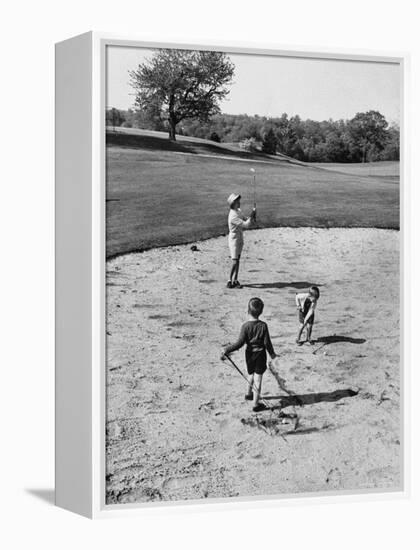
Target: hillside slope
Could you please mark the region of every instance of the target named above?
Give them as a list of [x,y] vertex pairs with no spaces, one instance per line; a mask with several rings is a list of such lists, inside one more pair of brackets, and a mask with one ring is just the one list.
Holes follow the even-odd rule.
[[194,137],[177,135],[176,141],[170,141],[166,132],[119,127],[117,128],[107,128],[107,144],[117,146],[134,148],[149,149],[201,155],[224,156],[231,158],[249,160],[269,162],[287,162],[301,164],[293,159],[284,155],[267,155],[258,151],[250,152],[244,150],[240,148],[239,144],[233,143],[221,143]]

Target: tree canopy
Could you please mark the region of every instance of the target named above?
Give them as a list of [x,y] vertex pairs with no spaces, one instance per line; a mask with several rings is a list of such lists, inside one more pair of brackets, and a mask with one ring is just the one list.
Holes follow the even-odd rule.
[[262,152],[269,154],[275,154],[277,149],[277,145],[278,145],[276,136],[274,132],[273,128],[270,127],[269,129],[263,136],[262,144],[261,148]]
[[361,161],[366,163],[368,151],[383,150],[386,142],[386,131],[388,124],[384,116],[378,111],[371,110],[364,113],[357,113],[354,118],[350,120],[348,130],[350,141],[350,145],[357,148],[361,153]]
[[146,116],[151,115],[158,121],[167,120],[170,139],[176,140],[176,126],[185,119],[194,119],[204,122],[208,122],[212,116],[220,112],[219,102],[228,95],[234,72],[234,66],[226,54],[212,51],[194,51],[171,49],[159,49],[150,59],[139,65],[137,69],[130,72],[130,82],[135,91],[135,108]]

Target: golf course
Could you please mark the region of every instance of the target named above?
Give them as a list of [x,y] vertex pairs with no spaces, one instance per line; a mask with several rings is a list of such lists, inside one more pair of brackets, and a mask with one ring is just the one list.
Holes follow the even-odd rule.
[[[106,499],[108,504],[232,497],[325,493],[332,491],[392,491],[401,487],[399,318],[399,163],[309,165],[284,156],[242,151],[240,146],[178,136],[175,143],[162,133],[120,128],[107,134],[107,366]],[[266,303],[261,319],[267,322],[278,358],[263,377],[262,398],[274,408],[255,414],[244,397],[246,382],[228,361],[220,361],[221,346],[234,342],[247,315],[247,301],[256,295]],[[254,201],[253,176],[255,169],[258,228],[246,233],[240,273],[241,289],[225,288],[230,266],[227,237],[228,194],[241,193],[243,212],[250,212]],[[313,334],[315,345],[294,343],[299,328],[294,296],[316,283],[321,291]],[[241,371],[246,372],[243,349],[231,357]]]
[[113,130],[109,128],[107,134],[106,172],[107,176],[107,257],[111,258],[126,253],[164,246],[195,242],[227,233],[227,209],[226,198],[232,191],[242,194],[242,208],[245,213],[251,210],[254,201],[251,168],[255,170],[259,228],[280,227],[363,227],[399,229],[399,162],[385,162],[358,164],[308,164],[280,155],[267,155],[243,151],[237,144],[226,144],[179,136],[175,142],[169,140],[166,133],[120,128]]

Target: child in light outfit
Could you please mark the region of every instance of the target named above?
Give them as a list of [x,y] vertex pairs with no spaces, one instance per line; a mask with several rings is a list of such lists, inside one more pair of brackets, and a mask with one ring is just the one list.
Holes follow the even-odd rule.
[[226,356],[239,349],[246,344],[246,349],[245,353],[248,376],[249,374],[248,390],[245,396],[245,400],[253,400],[253,411],[257,412],[266,408],[259,401],[261,391],[263,375],[267,368],[267,351],[273,361],[276,356],[271,341],[267,324],[259,319],[264,307],[263,301],[259,298],[253,298],[249,301],[248,308],[249,320],[242,325],[238,340],[233,344],[228,346],[223,350],[221,358],[224,360]]
[[232,266],[229,280],[227,284],[227,288],[241,288],[238,278],[240,258],[244,243],[243,238],[243,230],[249,228],[254,224],[256,217],[256,209],[254,208],[249,218],[243,215],[240,208],[240,204],[241,196],[237,194],[233,193],[228,198],[228,202],[230,209],[228,219],[229,234],[228,239],[230,253],[232,261]]
[[296,293],[296,304],[298,311],[300,326],[296,342],[299,346],[305,343],[300,340],[303,331],[306,326],[306,341],[313,345],[315,342],[311,339],[313,326],[315,318],[315,310],[320,294],[319,288],[316,286],[311,286],[308,292],[304,293]]

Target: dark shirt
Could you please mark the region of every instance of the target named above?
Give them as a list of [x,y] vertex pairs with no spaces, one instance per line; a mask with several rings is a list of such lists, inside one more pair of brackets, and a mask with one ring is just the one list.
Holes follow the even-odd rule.
[[306,298],[303,307],[303,312],[302,310],[304,317],[308,313],[313,304],[313,302],[308,298]]
[[259,320],[254,321],[248,321],[243,324],[237,342],[226,347],[225,353],[229,354],[239,349],[246,344],[248,350],[253,351],[267,350],[267,351],[272,358],[275,354],[270,338],[267,324]]

